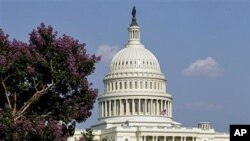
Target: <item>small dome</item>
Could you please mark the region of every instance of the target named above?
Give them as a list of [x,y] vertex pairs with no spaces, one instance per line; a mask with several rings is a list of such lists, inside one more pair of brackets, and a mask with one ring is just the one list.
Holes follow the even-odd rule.
[[155,56],[141,44],[127,44],[126,47],[119,51],[113,58],[111,62],[110,69],[110,73],[123,71],[127,71],[131,70],[132,71],[137,71],[135,70],[146,72],[144,71],[150,72],[161,73],[160,66]]

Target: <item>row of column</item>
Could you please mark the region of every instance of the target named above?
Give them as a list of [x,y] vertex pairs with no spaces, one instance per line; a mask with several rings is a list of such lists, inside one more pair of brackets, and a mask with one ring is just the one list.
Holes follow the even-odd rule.
[[140,40],[140,33],[138,29],[133,29],[131,30],[130,28],[129,35],[129,40]]
[[189,137],[185,136],[154,136],[150,135],[152,136],[141,136],[139,139],[139,141],[196,141],[196,137],[188,136]]
[[144,80],[146,81],[117,81],[119,82],[115,81],[107,82],[105,84],[105,92],[113,91],[118,90],[135,89],[147,89],[158,90],[165,91],[166,87],[165,89],[165,83],[161,81],[159,82],[155,82]]
[[116,99],[114,100],[110,100],[100,101],[99,104],[99,109],[100,109],[99,113],[101,118],[104,117],[114,116],[133,115],[150,115],[163,116],[172,117],[172,104],[171,100],[155,99]]

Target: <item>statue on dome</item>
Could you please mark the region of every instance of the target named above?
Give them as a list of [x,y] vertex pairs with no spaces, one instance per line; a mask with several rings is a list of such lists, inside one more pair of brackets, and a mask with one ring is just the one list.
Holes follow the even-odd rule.
[[137,22],[136,21],[136,16],[135,18],[136,14],[136,10],[135,6],[134,6],[131,13],[132,15],[132,24],[131,22],[130,26],[138,26]]
[[136,12],[136,10],[135,5],[132,10],[132,13],[131,13],[133,17],[134,18],[135,18]]

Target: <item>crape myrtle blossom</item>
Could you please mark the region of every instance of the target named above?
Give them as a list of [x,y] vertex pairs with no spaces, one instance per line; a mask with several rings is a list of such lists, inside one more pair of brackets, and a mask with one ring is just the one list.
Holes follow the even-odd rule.
[[10,41],[5,33],[0,28],[0,139],[7,140],[65,140],[74,133],[75,122],[83,122],[91,116],[91,111],[97,96],[97,90],[91,87],[92,84],[88,81],[87,76],[93,73],[95,69],[95,65],[101,58],[94,55],[87,54],[85,45],[72,37],[64,35],[58,38],[56,33],[51,26],[46,27],[42,22],[38,28],[33,30],[30,34],[30,38],[28,44],[15,39]]

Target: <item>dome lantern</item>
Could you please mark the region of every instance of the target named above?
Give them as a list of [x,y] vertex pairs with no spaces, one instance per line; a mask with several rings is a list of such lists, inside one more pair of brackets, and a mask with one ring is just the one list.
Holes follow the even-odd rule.
[[136,10],[135,5],[132,10],[132,21],[129,28],[128,27],[129,36],[128,40],[128,44],[140,44],[140,28],[137,23],[136,18]]

